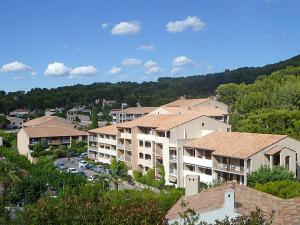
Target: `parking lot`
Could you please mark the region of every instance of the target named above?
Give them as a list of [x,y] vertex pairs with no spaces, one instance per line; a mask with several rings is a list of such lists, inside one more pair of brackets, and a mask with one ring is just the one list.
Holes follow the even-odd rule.
[[[83,172],[85,175],[87,177],[95,175],[99,175],[100,174],[91,170],[80,168],[79,167],[79,157],[73,157],[71,158],[62,158],[55,160],[54,165],[55,166],[59,164],[65,164],[63,165],[67,168],[74,168],[79,172]],[[133,185],[127,184],[129,183],[124,182],[119,185],[119,188],[120,190],[125,189],[131,189],[140,190],[140,188]]]

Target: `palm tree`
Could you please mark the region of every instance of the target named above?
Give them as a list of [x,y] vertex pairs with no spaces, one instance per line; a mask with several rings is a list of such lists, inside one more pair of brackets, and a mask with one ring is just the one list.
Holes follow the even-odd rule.
[[7,161],[8,160],[0,159],[0,198],[2,195],[2,200],[4,203],[5,199],[5,195],[9,186],[13,183],[19,182],[22,174],[20,169],[14,164]]
[[114,185],[116,190],[120,189],[119,188],[119,184],[128,179],[128,171],[127,167],[125,163],[121,161],[116,161],[118,160],[114,159],[111,162],[111,167],[110,165],[111,173],[110,177]]

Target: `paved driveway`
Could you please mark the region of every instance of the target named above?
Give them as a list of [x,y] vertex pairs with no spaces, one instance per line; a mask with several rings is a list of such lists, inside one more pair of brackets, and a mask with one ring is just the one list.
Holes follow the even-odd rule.
[[[62,158],[55,160],[54,165],[55,166],[58,164],[64,164],[66,168],[75,168],[77,171],[84,172],[85,176],[99,175],[99,173],[93,172],[95,171],[79,168],[79,162],[78,157],[74,157],[72,158]],[[131,185],[125,182],[124,182],[120,184],[119,187],[120,190],[125,189],[130,189],[141,190],[141,188],[133,185]],[[113,186],[112,184],[111,186]]]

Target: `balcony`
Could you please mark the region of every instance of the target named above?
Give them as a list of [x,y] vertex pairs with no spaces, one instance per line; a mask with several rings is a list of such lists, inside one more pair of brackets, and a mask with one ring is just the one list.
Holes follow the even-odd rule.
[[155,141],[155,136],[151,134],[137,134],[137,139],[139,140],[154,141]]
[[121,161],[125,161],[125,157],[123,156],[117,156],[117,160]]
[[211,168],[212,166],[212,160],[208,159],[195,157],[184,155],[183,158],[184,163],[193,164],[205,167]]
[[171,163],[172,162],[177,162],[177,155],[170,155],[169,159]]
[[173,176],[177,176],[177,170],[178,169],[170,168],[169,173],[169,175]]
[[243,166],[239,166],[227,164],[218,164],[214,169],[216,170],[223,171],[231,173],[234,173],[243,175],[244,173],[244,168]]
[[88,148],[89,151],[98,151],[98,150],[97,146],[93,146],[89,145]]

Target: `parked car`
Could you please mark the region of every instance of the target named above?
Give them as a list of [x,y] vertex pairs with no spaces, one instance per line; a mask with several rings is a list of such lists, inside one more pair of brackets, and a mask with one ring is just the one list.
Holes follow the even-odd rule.
[[84,168],[85,168],[85,167],[87,163],[87,162],[83,160],[79,162],[79,167]]
[[86,165],[85,163],[85,167],[84,165],[85,169],[87,169],[91,170],[93,167],[94,166],[88,163]]
[[81,153],[79,157],[82,158],[89,156],[88,155],[88,153],[86,152],[82,152],[84,153]]
[[100,165],[96,166],[95,166],[93,170],[95,172],[100,173],[104,173],[105,171],[104,167]]
[[108,174],[112,174],[112,171],[109,169],[105,169],[105,172]]
[[99,180],[99,178],[98,177],[94,175],[95,176],[90,176],[86,179],[90,182],[94,182]]
[[66,168],[64,164],[60,163],[56,165],[56,168],[60,170],[65,170]]
[[68,173],[72,173],[77,174],[79,172],[74,168],[68,168],[67,171]]

